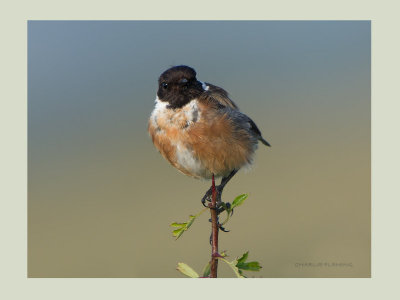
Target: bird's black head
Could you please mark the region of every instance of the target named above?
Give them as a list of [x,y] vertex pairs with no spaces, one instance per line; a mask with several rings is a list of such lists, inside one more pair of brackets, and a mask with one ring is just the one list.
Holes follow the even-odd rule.
[[160,101],[168,102],[168,108],[179,108],[187,104],[193,99],[197,98],[203,91],[202,87],[202,83],[196,79],[196,73],[194,69],[187,66],[182,65],[180,66],[176,66],[169,69],[162,73],[158,80],[159,85],[157,95]]

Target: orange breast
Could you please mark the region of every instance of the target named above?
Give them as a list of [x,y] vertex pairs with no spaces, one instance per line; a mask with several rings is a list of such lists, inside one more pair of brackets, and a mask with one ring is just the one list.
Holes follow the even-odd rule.
[[[251,163],[252,157],[255,149],[256,143],[247,132],[245,128],[238,128],[229,116],[229,110],[224,112],[209,107],[202,103],[173,110],[156,106],[150,118],[148,130],[155,146],[160,152],[172,165],[185,174],[191,176],[198,178],[211,178],[212,174],[216,176],[223,176],[227,175],[234,169],[238,169],[247,164]],[[192,117],[196,114],[196,118]],[[195,114],[193,109],[196,109]]]

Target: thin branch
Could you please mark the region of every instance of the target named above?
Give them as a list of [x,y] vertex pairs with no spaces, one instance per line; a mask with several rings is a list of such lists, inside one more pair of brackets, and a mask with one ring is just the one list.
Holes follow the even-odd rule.
[[218,258],[217,260],[218,252],[218,227],[217,206],[216,200],[217,198],[217,192],[215,187],[215,183],[214,174],[212,176],[212,201],[210,205],[211,216],[212,228],[212,245],[211,266],[210,277],[213,278],[217,278]]

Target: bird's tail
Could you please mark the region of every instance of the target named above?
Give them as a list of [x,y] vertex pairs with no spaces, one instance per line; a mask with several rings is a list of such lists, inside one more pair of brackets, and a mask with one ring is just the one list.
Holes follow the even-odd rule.
[[271,145],[264,139],[260,136],[259,139],[263,144],[269,147],[271,147]]

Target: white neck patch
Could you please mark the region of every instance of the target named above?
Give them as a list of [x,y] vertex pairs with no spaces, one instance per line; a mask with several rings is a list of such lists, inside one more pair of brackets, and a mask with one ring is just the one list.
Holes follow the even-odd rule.
[[[171,120],[179,120],[180,116],[185,115],[185,119],[187,120],[187,125],[190,125],[198,121],[200,117],[200,113],[197,99],[193,99],[187,104],[178,110],[173,113],[174,114]],[[158,97],[156,97],[155,106],[151,114],[150,119],[156,127],[157,123],[157,117],[162,116],[166,114],[170,115],[172,112],[172,110],[167,108],[168,104],[169,103],[161,101]]]
[[206,82],[198,81],[201,82],[203,90],[208,91],[209,90],[209,86],[204,83]]

